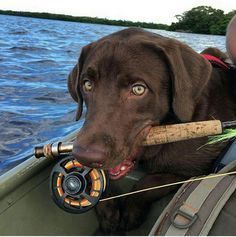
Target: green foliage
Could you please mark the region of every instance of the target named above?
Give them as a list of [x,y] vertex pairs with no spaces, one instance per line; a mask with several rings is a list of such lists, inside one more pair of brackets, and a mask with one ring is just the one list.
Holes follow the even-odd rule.
[[176,15],[176,17],[178,21],[177,23],[172,23],[170,27],[169,26],[169,30],[176,31],[180,31],[196,33],[211,34],[225,35],[227,26],[232,17],[236,14],[236,10],[234,10],[228,13],[229,14],[224,14],[224,11],[223,11],[219,9],[215,9],[209,6],[200,6],[193,8],[190,10],[185,12],[181,15]]
[[59,20],[77,22],[87,23],[102,24],[110,25],[125,26],[132,26],[145,28],[156,29],[162,29],[167,30],[169,26],[165,24],[148,23],[144,22],[136,22],[120,20],[110,20],[105,18],[89,17],[76,17],[68,15],[57,14],[45,13],[25,12],[12,11],[8,10],[0,10],[0,14],[6,15],[10,15],[21,16],[38,18],[49,19]]

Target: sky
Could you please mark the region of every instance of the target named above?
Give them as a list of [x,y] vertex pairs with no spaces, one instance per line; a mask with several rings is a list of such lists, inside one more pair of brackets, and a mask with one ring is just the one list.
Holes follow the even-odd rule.
[[85,16],[107,18],[109,19],[139,21],[159,23],[169,24],[176,21],[175,15],[180,14],[191,9],[191,8],[202,5],[212,6],[213,8],[222,9],[226,13],[232,10],[236,10],[236,0],[160,0],[115,0],[74,0],[0,0],[0,10],[15,10],[37,12],[45,12],[71,15],[76,16]]

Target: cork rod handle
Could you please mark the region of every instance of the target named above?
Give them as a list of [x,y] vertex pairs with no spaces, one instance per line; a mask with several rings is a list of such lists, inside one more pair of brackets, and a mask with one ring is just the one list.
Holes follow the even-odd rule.
[[212,135],[222,134],[222,125],[220,120],[208,120],[210,121],[195,122],[179,124],[170,125],[166,125],[156,126],[152,128],[143,143],[144,146],[148,146],[168,143],[185,140],[202,137]]

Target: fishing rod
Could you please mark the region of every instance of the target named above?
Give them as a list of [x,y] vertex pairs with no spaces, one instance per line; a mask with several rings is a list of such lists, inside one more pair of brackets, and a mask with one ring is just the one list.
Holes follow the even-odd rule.
[[[217,135],[221,134],[227,129],[231,128],[236,127],[236,121],[230,121],[222,122],[219,120],[211,120],[207,121],[194,122],[177,124],[155,126],[151,128],[147,136],[144,140],[142,144],[144,146],[148,146],[164,144],[174,142],[186,140],[203,137]],[[50,158],[54,158],[58,156],[72,152],[73,147],[73,143],[67,143],[57,142],[55,143],[47,144],[43,146],[35,147],[35,157],[38,158],[43,157]]]
[[[50,190],[52,198],[57,205],[64,210],[71,213],[83,213],[91,209],[99,202],[134,194],[136,193],[148,191],[159,188],[181,184],[188,182],[195,181],[193,179],[154,187],[123,194],[117,196],[101,199],[103,194],[106,190],[108,179],[104,170],[86,167],[79,163],[76,159],[71,156],[67,156],[59,161],[52,169],[50,177]],[[151,128],[147,136],[142,143],[143,146],[149,146],[163,144],[209,136],[213,136],[213,140],[210,141],[211,143],[236,137],[236,130],[231,128],[236,127],[236,121],[221,122],[220,120],[211,120],[207,121],[195,122],[178,124],[155,126]],[[53,159],[71,153],[73,148],[73,143],[68,143],[56,142],[35,148],[35,158],[45,157],[48,159]]]

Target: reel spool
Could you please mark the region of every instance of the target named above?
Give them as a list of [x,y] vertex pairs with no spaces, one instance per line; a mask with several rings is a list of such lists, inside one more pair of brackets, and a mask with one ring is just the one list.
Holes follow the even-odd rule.
[[98,202],[102,194],[105,190],[106,186],[106,177],[104,171],[86,167],[82,165],[76,160],[72,157],[68,157],[59,161],[54,167],[51,173],[50,182],[50,186],[51,194],[52,198],[57,205],[64,210],[71,213],[75,213],[79,214],[87,211],[94,207]]

